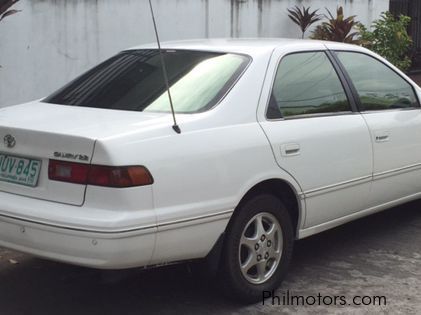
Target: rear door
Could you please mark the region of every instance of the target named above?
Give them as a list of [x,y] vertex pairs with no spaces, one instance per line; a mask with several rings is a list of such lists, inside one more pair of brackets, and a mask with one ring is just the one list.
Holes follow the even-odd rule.
[[372,148],[369,131],[363,117],[356,111],[346,85],[342,83],[340,75],[335,69],[331,59],[324,46],[320,45],[319,49],[304,51],[292,51],[280,50],[275,52],[271,62],[262,95],[262,102],[259,108],[259,120],[271,144],[276,159],[280,167],[290,173],[301,186],[307,209],[304,228],[315,226],[354,213],[367,207],[372,176]]
[[382,204],[410,196],[417,196],[421,190],[421,111],[417,94],[417,87],[382,61],[369,54],[355,51],[343,51],[337,50],[335,54],[352,82],[353,88],[357,97],[358,106],[370,130],[374,153],[373,187],[372,202],[373,206]]

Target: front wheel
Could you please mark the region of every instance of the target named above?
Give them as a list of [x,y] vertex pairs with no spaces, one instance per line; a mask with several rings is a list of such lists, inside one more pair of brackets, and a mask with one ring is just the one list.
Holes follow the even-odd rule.
[[263,298],[263,291],[270,291],[279,287],[286,273],[292,253],[294,237],[291,220],[288,212],[284,205],[277,197],[267,194],[263,194],[254,197],[241,204],[236,211],[228,228],[224,244],[221,271],[221,281],[226,293],[244,302],[257,302]]

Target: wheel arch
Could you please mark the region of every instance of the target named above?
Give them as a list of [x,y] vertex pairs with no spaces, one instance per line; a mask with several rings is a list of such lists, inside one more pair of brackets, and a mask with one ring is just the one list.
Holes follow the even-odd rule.
[[286,206],[291,218],[293,226],[295,230],[294,236],[297,238],[299,230],[303,216],[303,211],[300,196],[292,184],[287,181],[283,179],[275,178],[267,179],[260,182],[251,187],[244,195],[241,199],[236,208],[234,212],[239,210],[241,205],[246,202],[250,199],[258,194],[267,193],[271,194],[279,198],[284,204]]
[[225,231],[221,234],[216,243],[205,258],[207,268],[210,273],[215,275],[219,269],[219,265],[225,238],[226,230],[228,230],[233,218],[235,218],[235,213],[240,209],[242,204],[258,194],[265,193],[273,194],[281,200],[286,206],[292,220],[292,225],[294,228],[294,237],[297,238],[299,229],[304,215],[304,206],[301,201],[300,195],[291,183],[283,179],[277,178],[269,178],[261,181],[249,188],[239,201],[227,226]]

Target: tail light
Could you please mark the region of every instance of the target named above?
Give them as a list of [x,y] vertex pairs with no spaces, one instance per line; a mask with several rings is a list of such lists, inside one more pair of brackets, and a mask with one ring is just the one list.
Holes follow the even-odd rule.
[[48,175],[50,180],[79,184],[121,188],[148,185],[153,184],[153,179],[149,171],[144,166],[120,166],[116,167],[110,166],[94,165],[54,160],[49,160]]

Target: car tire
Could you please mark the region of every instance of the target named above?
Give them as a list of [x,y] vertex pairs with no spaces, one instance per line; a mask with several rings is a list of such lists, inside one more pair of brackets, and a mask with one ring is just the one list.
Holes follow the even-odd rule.
[[286,274],[292,254],[294,238],[292,223],[288,211],[279,198],[269,194],[259,194],[241,203],[237,208],[228,226],[221,259],[219,281],[225,293],[229,296],[243,303],[253,303],[263,300],[263,292],[277,289],[280,285]]

